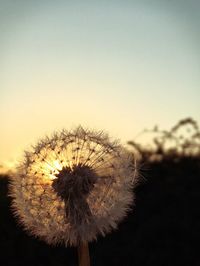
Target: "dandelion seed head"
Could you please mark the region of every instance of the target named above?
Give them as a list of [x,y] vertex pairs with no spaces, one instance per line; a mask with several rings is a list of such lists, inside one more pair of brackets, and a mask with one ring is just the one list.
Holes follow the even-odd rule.
[[32,147],[31,151],[25,152],[24,161],[19,165],[17,173],[12,178],[10,188],[10,194],[13,199],[12,207],[19,220],[27,231],[51,244],[63,243],[66,245],[72,245],[76,246],[81,241],[85,242],[95,240],[98,234],[104,235],[117,227],[118,222],[122,220],[132,205],[134,196],[132,190],[137,182],[137,178],[132,156],[116,141],[111,141],[107,135],[102,131],[96,132],[79,127],[73,130],[54,133],[53,137],[47,137],[39,141],[37,145]]

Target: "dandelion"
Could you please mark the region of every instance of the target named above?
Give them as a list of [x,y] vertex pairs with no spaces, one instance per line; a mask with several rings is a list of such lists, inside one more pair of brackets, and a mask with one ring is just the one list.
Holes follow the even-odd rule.
[[31,151],[25,152],[24,161],[19,165],[17,173],[12,178],[10,188],[10,194],[13,199],[12,207],[19,220],[27,231],[50,244],[54,244],[63,243],[67,246],[80,246],[80,243],[87,243],[97,238],[97,235],[104,235],[117,227],[118,222],[122,220],[131,206],[133,201],[133,193],[132,189],[136,184],[137,179],[136,170],[132,161],[132,156],[116,141],[111,141],[107,135],[101,131],[97,132],[83,129],[81,126],[74,130],[55,133],[52,137],[47,137],[39,141],[37,145],[33,147]]

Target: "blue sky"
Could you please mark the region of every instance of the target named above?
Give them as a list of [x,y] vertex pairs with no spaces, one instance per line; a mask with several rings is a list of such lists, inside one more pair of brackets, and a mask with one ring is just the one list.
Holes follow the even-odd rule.
[[12,160],[18,157],[23,149],[27,147],[45,134],[64,127],[69,128],[78,124],[97,129],[106,129],[113,137],[120,138],[124,142],[134,138],[137,133],[145,128],[150,128],[157,124],[166,129],[172,126],[180,119],[190,116],[200,122],[200,56],[199,52],[200,42],[200,1],[186,1],[182,0],[166,1],[159,0],[117,1],[8,1],[0,1],[0,115],[1,121],[0,144],[0,162]]

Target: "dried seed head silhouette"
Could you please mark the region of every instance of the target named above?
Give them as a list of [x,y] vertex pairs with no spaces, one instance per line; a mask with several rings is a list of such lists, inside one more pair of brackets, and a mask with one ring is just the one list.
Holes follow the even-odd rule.
[[96,239],[98,234],[104,235],[112,229],[117,227],[117,223],[125,216],[133,201],[133,189],[137,182],[136,168],[134,170],[133,157],[116,141],[110,141],[109,137],[101,131],[97,132],[86,130],[79,126],[76,130],[68,131],[64,130],[59,133],[54,133],[53,137],[42,139],[33,149],[33,151],[25,152],[25,158],[18,168],[16,175],[12,177],[10,188],[10,194],[13,199],[12,204],[12,208],[27,231],[51,244],[64,243],[66,245],[77,245],[81,242],[87,242]]

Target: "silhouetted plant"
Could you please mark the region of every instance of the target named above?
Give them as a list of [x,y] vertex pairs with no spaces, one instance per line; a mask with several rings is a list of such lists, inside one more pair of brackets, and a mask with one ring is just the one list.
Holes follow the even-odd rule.
[[189,156],[191,157],[200,156],[200,132],[199,127],[196,121],[191,118],[188,118],[181,120],[173,127],[169,131],[163,130],[159,130],[156,125],[152,130],[144,130],[139,136],[150,133],[154,133],[153,142],[154,146],[147,147],[135,140],[127,142],[146,160],[161,160],[164,158],[172,158],[176,159],[179,157]]
[[95,239],[98,234],[104,235],[117,227],[117,223],[125,216],[131,205],[133,200],[132,188],[134,188],[137,182],[137,177],[136,170],[132,161],[132,156],[116,141],[110,141],[109,137],[103,132],[95,132],[79,127],[72,131],[68,131],[64,130],[59,133],[55,133],[51,138],[47,137],[39,141],[37,145],[33,147],[32,151],[25,152],[24,160],[19,166],[16,174],[12,177],[10,189],[10,194],[13,199],[12,207],[15,214],[24,227],[27,231],[51,244],[63,243],[66,245],[80,246],[80,251],[86,243]]

